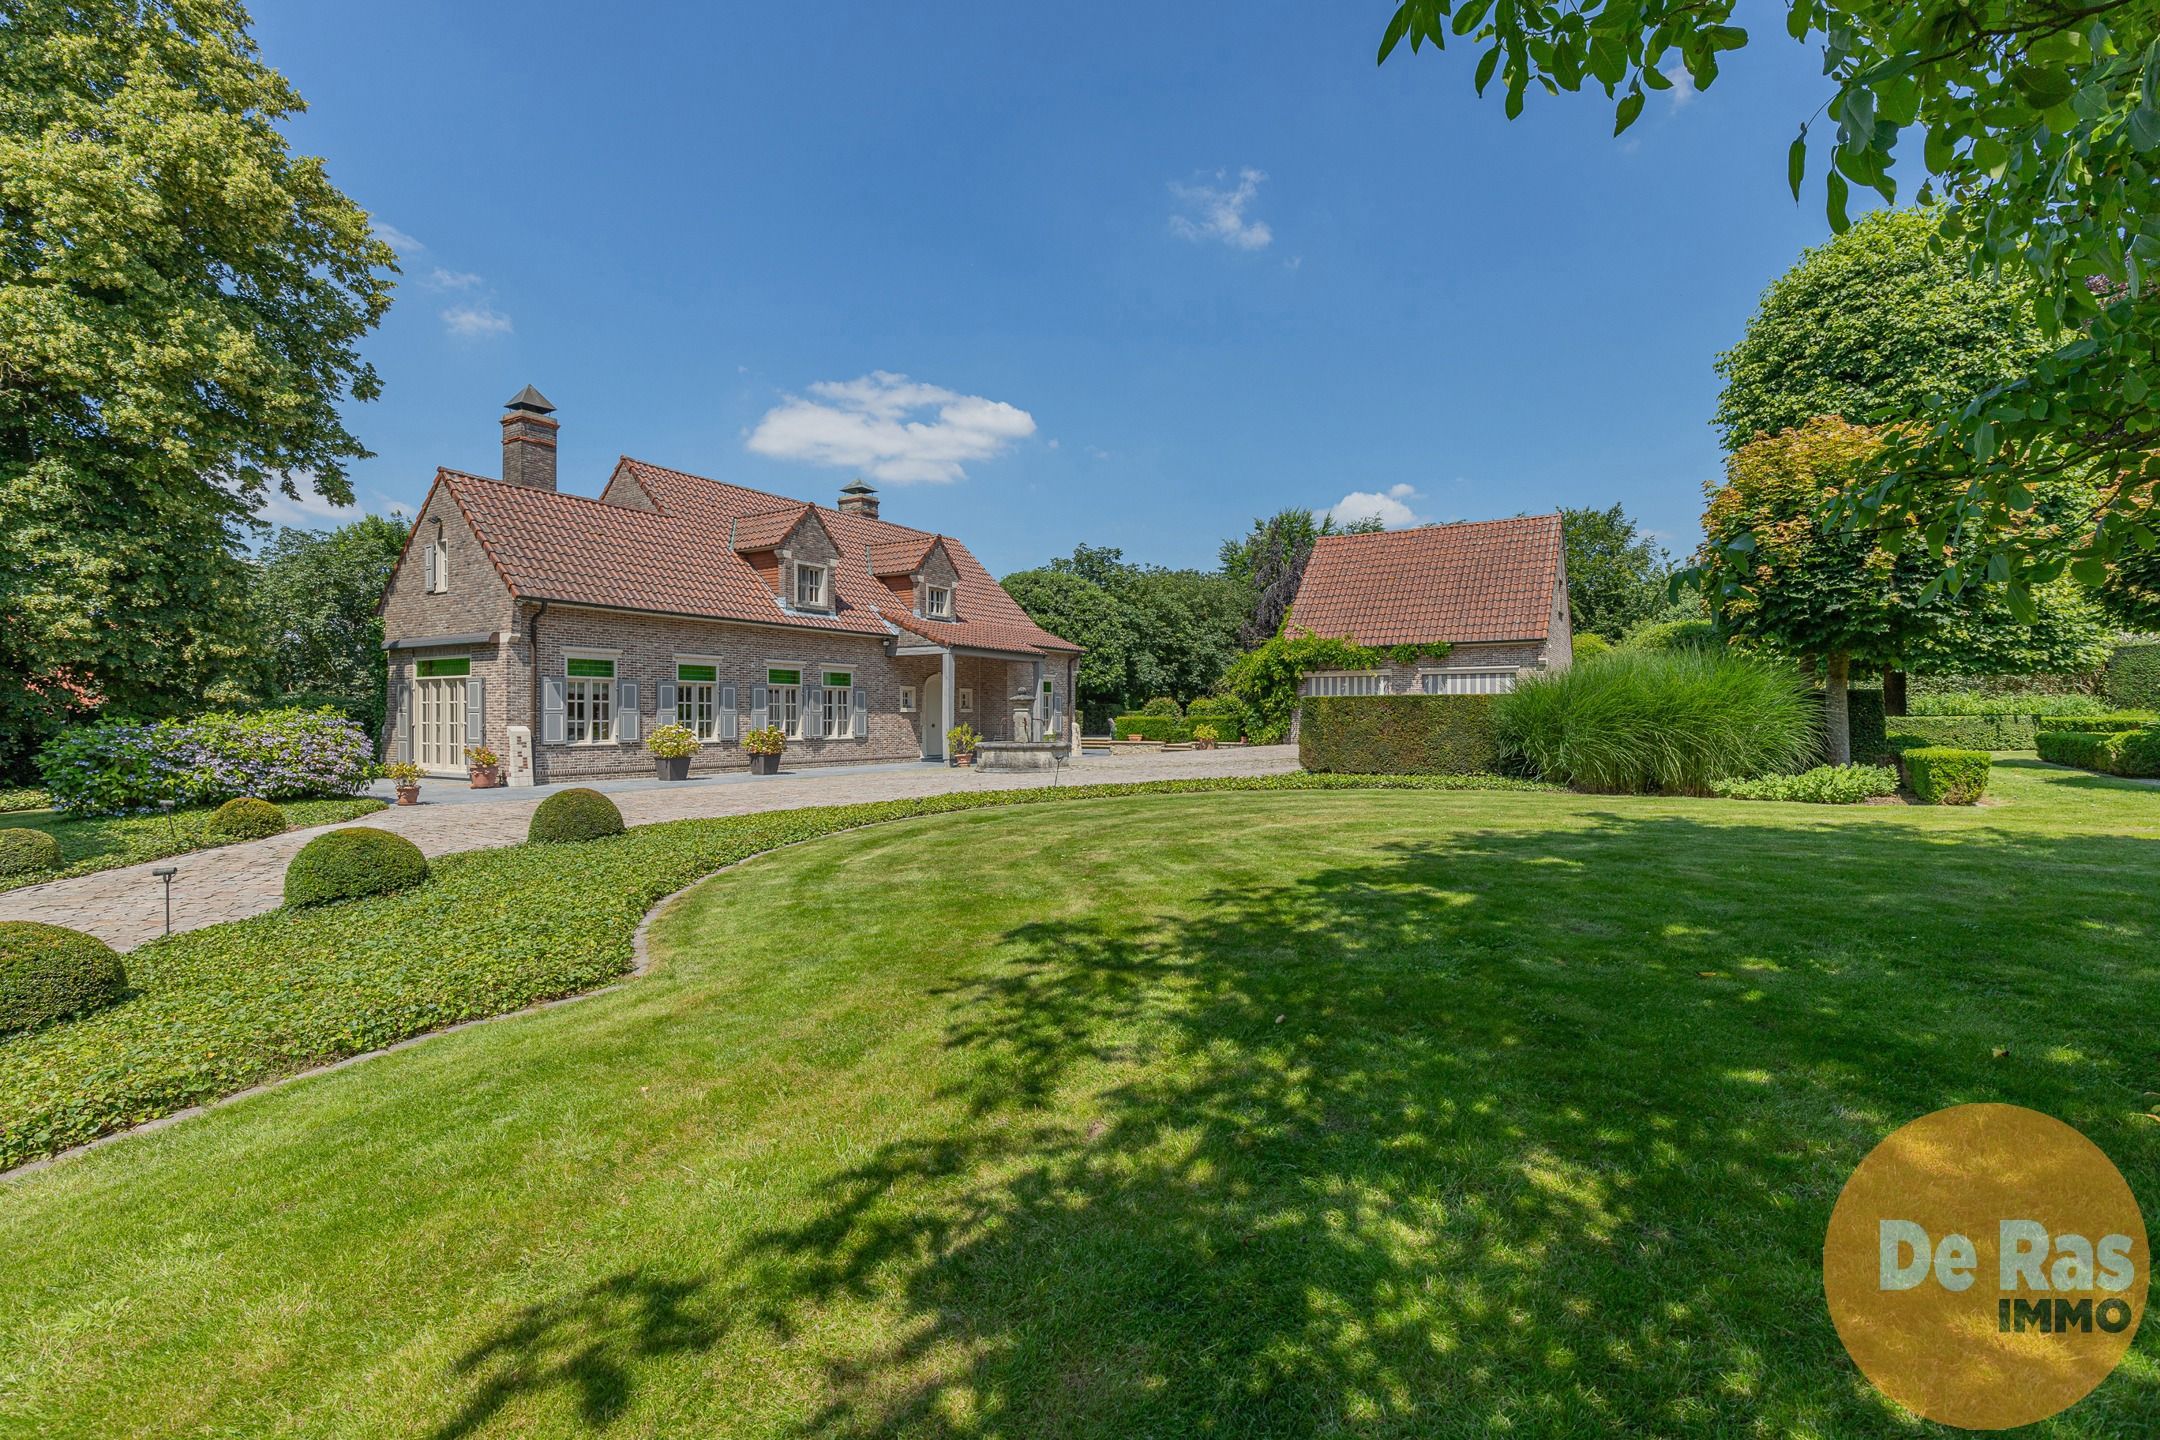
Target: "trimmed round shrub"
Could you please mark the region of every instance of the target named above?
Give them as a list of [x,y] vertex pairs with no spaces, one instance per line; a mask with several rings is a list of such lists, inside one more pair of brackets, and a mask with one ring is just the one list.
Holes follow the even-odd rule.
[[263,838],[281,833],[288,828],[289,823],[283,811],[274,803],[255,797],[237,797],[222,804],[211,816],[207,826],[210,835],[221,840],[237,841]]
[[360,827],[330,831],[308,842],[288,864],[283,891],[286,905],[307,906],[400,891],[421,884],[427,877],[429,865],[420,849],[408,839],[383,829]]
[[120,954],[102,940],[82,932],[38,922],[0,922],[0,1034],[27,1030],[101,1009],[122,997],[128,985]]
[[1138,713],[1143,715],[1179,718],[1184,714],[1182,707],[1173,697],[1157,696],[1146,701]]
[[529,841],[544,843],[570,843],[594,840],[622,833],[625,827],[621,813],[615,804],[604,795],[588,788],[573,788],[556,793],[543,800],[534,812],[528,834]]
[[57,838],[46,832],[29,828],[0,829],[0,875],[10,876],[34,873],[59,868],[62,858]]

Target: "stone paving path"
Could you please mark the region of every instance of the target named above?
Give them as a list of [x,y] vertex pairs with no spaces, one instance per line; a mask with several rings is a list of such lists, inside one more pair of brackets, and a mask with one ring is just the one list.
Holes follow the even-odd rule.
[[[124,950],[154,938],[164,930],[164,896],[152,868],[171,864],[179,870],[172,887],[172,928],[178,932],[262,913],[280,905],[285,864],[309,839],[331,827],[316,827],[279,836],[0,893],[0,920],[37,920],[87,931]],[[1026,788],[1050,784],[1043,774],[989,774],[925,764],[909,768],[809,770],[746,783],[690,783],[622,791],[613,796],[630,825],[803,807],[907,798],[954,791]],[[497,792],[505,797],[487,802],[393,807],[349,824],[394,830],[432,855],[522,842],[542,792]],[[1298,769],[1295,747],[1272,746],[1118,756],[1088,756],[1065,767],[1059,784],[1114,783],[1211,776],[1289,773]]]

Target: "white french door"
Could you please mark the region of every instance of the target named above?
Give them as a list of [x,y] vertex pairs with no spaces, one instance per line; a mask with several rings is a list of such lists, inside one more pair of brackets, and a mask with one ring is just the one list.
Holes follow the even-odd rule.
[[465,679],[457,677],[418,678],[414,692],[415,757],[423,769],[433,772],[460,773],[465,770]]

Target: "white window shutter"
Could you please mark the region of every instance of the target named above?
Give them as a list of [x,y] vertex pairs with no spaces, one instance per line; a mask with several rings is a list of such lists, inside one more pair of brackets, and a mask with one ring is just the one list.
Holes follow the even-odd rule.
[[619,743],[635,742],[639,737],[638,684],[631,680],[619,680],[616,687],[616,706],[614,718],[614,739]]
[[734,742],[738,737],[737,692],[733,684],[724,684],[719,687],[719,714],[721,739]]
[[484,744],[485,728],[484,679],[476,677],[466,680],[464,697],[465,743],[469,746],[479,746]]
[[658,683],[656,694],[656,724],[672,724],[678,722],[678,692],[676,683],[663,681]]
[[566,700],[566,680],[558,676],[545,676],[543,682],[542,740],[547,744],[561,744],[565,742],[566,732],[565,704]]
[[424,546],[424,562],[425,592],[431,594],[436,593],[438,568],[437,563],[438,552],[434,544],[431,542]]
[[868,709],[867,688],[858,686],[853,689],[852,696],[851,728],[853,739],[867,739]]
[[762,730],[769,726],[769,692],[766,686],[758,685],[751,688],[751,714],[750,725],[753,730]]
[[449,588],[448,566],[449,552],[447,540],[439,539],[437,543],[437,555],[435,569],[436,586],[439,592],[447,592]]

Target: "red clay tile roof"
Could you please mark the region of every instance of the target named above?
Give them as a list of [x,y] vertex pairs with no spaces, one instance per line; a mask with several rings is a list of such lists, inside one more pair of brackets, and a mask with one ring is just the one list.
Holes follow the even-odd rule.
[[812,507],[806,501],[783,509],[738,517],[732,523],[733,549],[748,552],[771,549],[780,545],[795,528]]
[[[444,470],[437,475],[515,595],[572,604],[890,636],[896,628],[940,631],[939,641],[1024,655],[1077,653],[1079,648],[1037,627],[964,546],[946,536],[943,543],[959,575],[955,598],[956,624],[914,621],[903,628],[894,615],[905,611],[885,584],[869,573],[868,552],[894,546],[925,552],[937,535],[627,459],[618,462],[658,508],[651,511]],[[739,521],[770,525],[779,514],[797,520],[812,511],[844,556],[836,571],[837,612],[831,615],[788,610],[739,551]]]
[[911,574],[919,569],[940,539],[935,535],[928,535],[916,540],[896,542],[880,541],[872,544],[869,555],[869,571],[873,576],[882,577]]
[[1561,517],[1554,515],[1430,526],[1387,533],[1327,536],[1317,540],[1290,612],[1290,623],[1324,637],[1348,637],[1364,646],[1544,640],[1548,634],[1562,559]]

